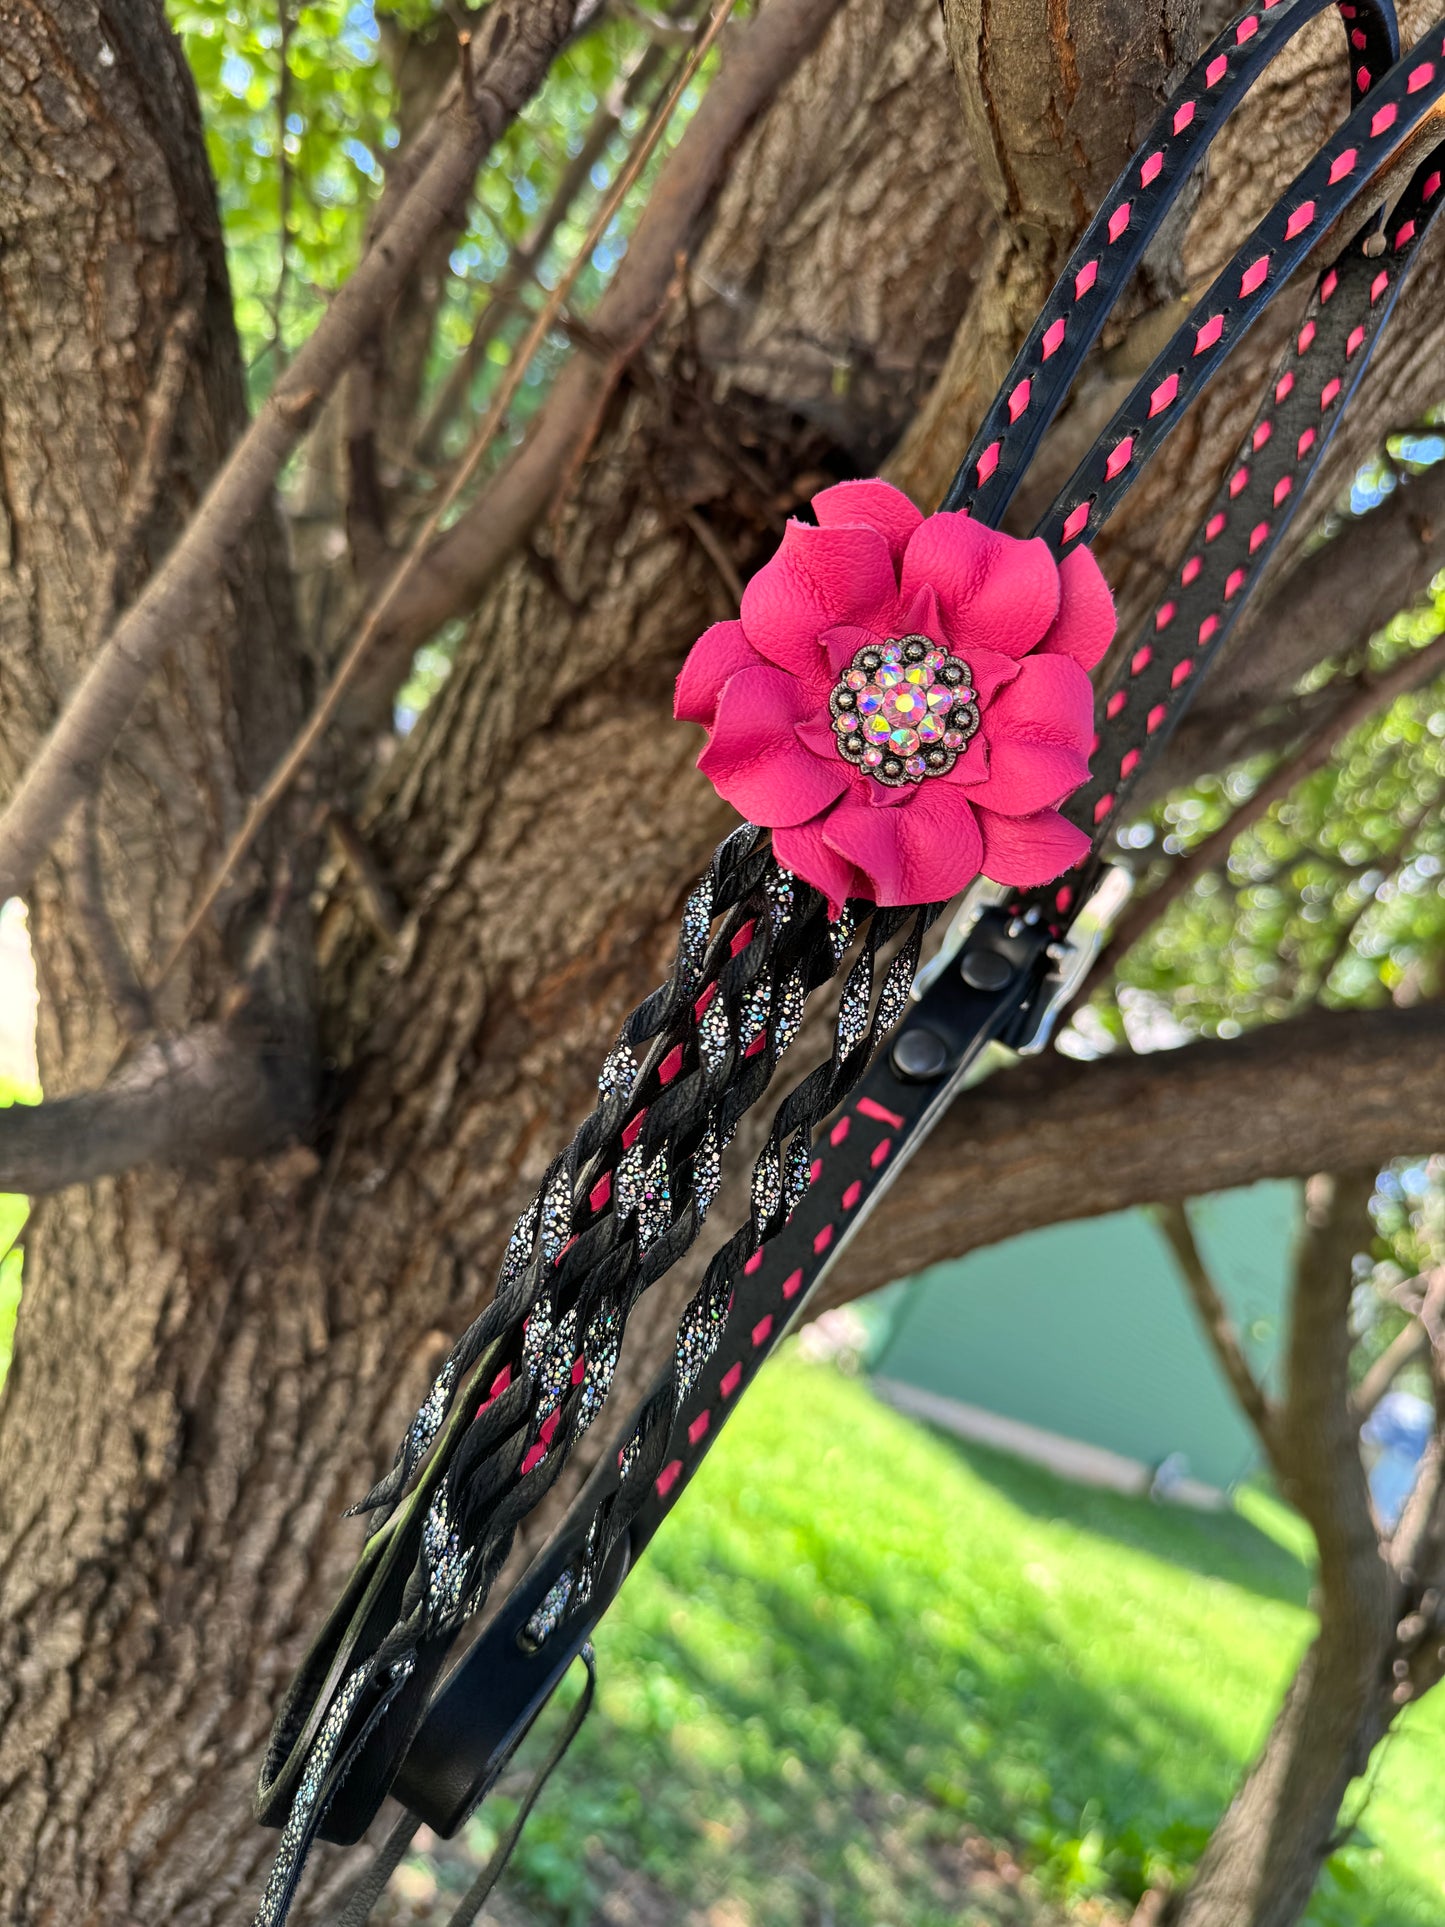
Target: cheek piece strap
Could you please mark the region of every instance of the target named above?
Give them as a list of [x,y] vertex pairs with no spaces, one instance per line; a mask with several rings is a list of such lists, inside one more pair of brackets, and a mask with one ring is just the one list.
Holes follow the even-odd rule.
[[[1251,429],[1162,598],[1099,692],[1092,776],[1063,809],[1092,838],[1091,854],[1061,881],[1028,892],[976,884],[921,974],[921,944],[947,905],[888,910],[854,901],[833,921],[821,896],[773,860],[766,834],[745,824],[722,845],[685,905],[672,977],[630,1014],[601,1070],[596,1107],[555,1162],[509,1240],[493,1299],[452,1349],[381,1483],[355,1508],[372,1522],[361,1560],[285,1696],[261,1772],[256,1812],[282,1833],[256,1927],[281,1927],[313,1839],[357,1842],[391,1793],[403,1814],[341,1918],[360,1924],[421,1823],[450,1836],[484,1797],[576,1657],[589,1678],[543,1772],[559,1758],[591,1697],[591,1633],[751,1380],[872,1206],[993,1044],[1040,1051],[1083,980],[1130,881],[1100,853],[1247,602],[1345,412],[1440,205],[1445,152],[1428,138],[1445,97],[1445,26],[1432,27],[1402,59],[1389,0],[1338,6],[1348,44],[1353,110],[1236,253],[1095,442],[1037,528],[1058,557],[1099,533],[1178,420],[1327,233],[1351,235],[1321,273]],[[1195,64],[1097,212],[1023,346],[942,504],[996,527],[1132,272],[1220,128],[1267,65],[1324,0],[1276,0],[1234,18]],[[489,1599],[518,1527],[546,1494],[605,1402],[632,1305],[696,1239],[720,1183],[721,1159],[744,1114],[762,1098],[815,993],[843,975],[831,1052],[780,1102],[753,1170],[751,1215],[714,1253],[678,1328],[674,1356],[519,1583]],[[486,1900],[537,1787],[452,1922],[465,1927]],[[1426,153],[1388,211],[1404,156]],[[462,1634],[472,1643],[442,1678]]]

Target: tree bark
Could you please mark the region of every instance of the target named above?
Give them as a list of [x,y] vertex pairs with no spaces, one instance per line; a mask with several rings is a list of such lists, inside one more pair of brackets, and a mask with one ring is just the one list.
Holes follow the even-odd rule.
[[[231,1010],[305,1070],[301,1144],[192,1173],[155,1165],[70,1190],[36,1208],[15,1358],[0,1414],[0,1919],[202,1927],[243,1916],[273,1842],[250,1824],[249,1790],[280,1689],[360,1541],[340,1512],[382,1469],[451,1336],[485,1300],[507,1229],[580,1115],[618,1017],[662,975],[682,897],[729,818],[691,766],[696,745],[668,719],[670,683],[684,651],[821,482],[881,464],[935,386],[937,420],[901,468],[928,500],[962,449],[955,338],[999,302],[997,248],[1019,251],[1025,207],[992,206],[965,140],[937,13],[928,0],[850,0],[742,146],[690,266],[689,301],[620,384],[566,508],[499,571],[469,622],[447,687],[368,792],[340,796],[401,921],[384,941],[351,870],[313,867],[314,788],[258,847],[153,1014],[163,1034],[226,1021]],[[118,574],[123,603],[142,590],[244,425],[240,373],[196,102],[158,6],[30,1],[0,18],[0,343],[8,384],[0,419],[0,627],[7,697],[0,720],[0,781],[10,793],[101,638],[92,617],[147,442],[169,338],[186,371],[152,504]],[[121,952],[146,977],[310,700],[317,637],[297,638],[283,534],[263,512],[106,763],[99,820],[108,912]],[[1055,1134],[1046,1188],[1026,1147],[1070,1090],[1119,1093],[1129,1066],[1033,1071],[952,1119],[935,1155],[987,1159],[986,1120],[1010,1113],[1012,1162],[991,1219],[935,1219],[928,1256],[1127,1198]],[[1339,47],[1313,34],[1222,149],[1199,215],[1155,286],[1193,280],[1240,236],[1239,195],[1262,204],[1305,157],[1339,103]],[[68,848],[41,871],[29,902],[42,992],[41,1068],[48,1095],[89,1090],[130,1045],[110,998],[114,972],[83,937],[80,858]],[[1189,38],[1182,8],[1133,37],[1134,9],[1120,0],[1082,12],[1075,31],[1081,74],[1125,62],[1119,88],[1081,88],[1066,123],[1089,159],[1048,246],[1058,252]],[[1259,353],[1203,407],[1105,555],[1136,610],[1249,413]],[[1434,259],[1358,418],[1401,420],[1436,395],[1440,272]],[[1140,1074],[1158,1127],[1190,1116],[1191,1077],[1215,1063],[1222,1121],[1259,1089],[1211,1046]],[[623,1404],[665,1353],[687,1275],[660,1287],[617,1384]],[[915,1209],[908,1193],[851,1261],[854,1290],[915,1260],[885,1238]],[[1108,358],[1079,388],[1065,439],[1120,385]],[[1032,107],[1002,108],[993,154],[1033,150]],[[1376,1125],[1389,1148],[1412,1148],[1423,1114],[1414,1098]],[[1291,1110],[1276,1133],[1312,1163],[1332,1161]],[[1001,355],[1023,321],[1022,300],[991,328]],[[1210,1143],[1188,1175],[1241,1169]],[[1369,439],[1364,426],[1343,443],[1330,485]],[[743,1209],[738,1183],[714,1208],[723,1224]]]
[[1212,1835],[1189,1887],[1165,1917],[1172,1927],[1295,1927],[1336,1840],[1340,1805],[1393,1717],[1390,1668],[1398,1607],[1395,1583],[1371,1511],[1349,1386],[1349,1307],[1354,1285],[1353,1258],[1371,1237],[1367,1208],[1376,1175],[1373,1169],[1311,1182],[1289,1298],[1283,1399],[1268,1428],[1269,1451],[1284,1493],[1312,1526],[1318,1550],[1318,1635],[1305,1656],[1259,1758]]

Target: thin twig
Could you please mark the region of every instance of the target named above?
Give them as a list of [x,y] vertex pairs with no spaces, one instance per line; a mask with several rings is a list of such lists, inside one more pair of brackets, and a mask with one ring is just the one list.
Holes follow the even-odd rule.
[[442,435],[466,399],[485,351],[499,328],[518,307],[523,288],[532,281],[557,232],[585,188],[590,184],[593,168],[601,160],[626,114],[642,95],[664,62],[661,48],[648,47],[622,85],[599,109],[578,151],[563,172],[549,206],[492,285],[474,325],[472,335],[452,365],[413,440],[411,458],[425,466],[438,459]]
[[418,528],[380,596],[368,612],[309,719],[248,806],[241,825],[200,894],[185,925],[162,964],[153,989],[163,984],[204,922],[239,861],[320,740],[393,604],[422,564],[432,540],[485,458],[531,363],[586,264],[662,136],[685,89],[713,45],[736,0],[720,0],[713,17],[664,102],[654,112],[649,127],[595,215],[581,248],[538,314],[520,350],[516,353],[466,454],[434,506]]
[[1200,1323],[1237,1400],[1256,1433],[1268,1457],[1273,1457],[1275,1415],[1270,1401],[1248,1363],[1233,1320],[1197,1244],[1185,1205],[1173,1203],[1156,1207],[1157,1221],[1171,1246]]
[[739,607],[742,597],[743,583],[735,564],[703,517],[690,507],[681,510],[681,518],[713,565],[729,595],[731,608]]
[[386,884],[372,852],[352,818],[333,805],[327,812],[327,827],[339,853],[355,880],[360,898],[374,927],[387,944],[394,943],[401,930],[401,921],[394,896]]
[[278,180],[278,228],[279,262],[272,306],[272,336],[277,374],[284,373],[286,357],[282,320],[289,264],[289,230],[292,193],[292,176],[286,142],[290,109],[290,84],[289,49],[292,27],[290,8],[292,0],[277,0],[279,43],[279,68],[276,98]]
[[486,62],[474,110],[467,110],[454,83],[419,142],[427,158],[386,232],[384,245],[369,248],[218,473],[174,549],[100,649],[0,818],[0,899],[22,893],[124,726],[151,674],[179,636],[189,633],[253,518],[267,504],[280,469],[349,364],[364,334],[412,275],[426,245],[473,178],[482,157],[543,77],[555,53],[571,32],[574,7],[531,0],[496,0],[487,15],[495,56]]

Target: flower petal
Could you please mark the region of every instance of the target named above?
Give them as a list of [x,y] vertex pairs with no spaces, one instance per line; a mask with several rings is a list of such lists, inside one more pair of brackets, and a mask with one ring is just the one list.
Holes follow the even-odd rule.
[[1089,548],[1082,546],[1073,549],[1059,566],[1061,597],[1057,618],[1038,648],[1040,653],[1062,654],[1072,658],[1086,671],[1092,669],[1105,654],[1116,632],[1117,620],[1111,591]]
[[775,830],[772,839],[773,850],[779,861],[803,880],[822,892],[828,900],[829,915],[836,919],[848,897],[867,897],[869,893],[867,879],[858,874],[853,865],[825,841],[823,827],[827,819],[821,816],[809,822]]
[[795,734],[810,752],[828,762],[841,762],[835,733],[828,712],[820,714],[813,712],[794,725]]
[[969,802],[1012,817],[1022,817],[1057,804],[1088,780],[1089,761],[1073,748],[1000,736],[992,741],[988,778],[968,789]]
[[849,667],[858,651],[868,645],[875,645],[882,639],[878,633],[855,624],[842,624],[824,631],[820,638],[832,680],[836,681]]
[[1087,754],[1094,730],[1094,693],[1086,672],[1066,655],[1034,655],[1023,660],[1012,683],[1000,690],[986,712],[983,726],[992,743],[1007,739],[1050,744]]
[[982,873],[997,883],[1025,887],[1049,882],[1079,862],[1088,852],[1091,843],[1086,834],[1050,808],[1022,818],[1003,815],[986,808],[979,808],[976,818],[983,837]]
[[922,635],[942,647],[948,648],[948,632],[939,605],[936,593],[930,584],[925,584],[914,591],[911,598],[904,598],[900,603],[902,614],[901,628],[908,633]]
[[1021,663],[1017,660],[982,647],[972,647],[963,659],[967,662],[979,703],[986,709],[1000,690],[1013,682],[1019,674]]
[[724,686],[709,742],[696,765],[747,820],[769,827],[797,824],[825,809],[848,786],[848,773],[840,758],[831,766],[799,743],[793,725],[814,712],[810,699],[794,679],[773,668],[763,666],[737,671]]
[[825,489],[812,498],[812,507],[819,524],[824,527],[865,526],[877,530],[886,539],[895,569],[899,566],[910,537],[924,519],[922,513],[904,493],[884,481],[871,479],[846,481]]
[[1058,569],[1051,551],[1042,539],[1021,540],[987,528],[962,512],[938,512],[922,522],[909,541],[900,578],[905,599],[925,583],[936,589],[950,644],[966,657],[970,645],[988,648],[1011,657],[1021,657],[1038,644],[1056,618],[1060,597]]
[[675,683],[674,714],[678,720],[695,722],[711,727],[722,688],[731,675],[744,668],[762,666],[763,660],[747,641],[741,621],[729,620],[711,625],[693,644]]
[[790,520],[777,554],[745,585],[740,614],[749,641],[759,653],[821,693],[824,702],[831,679],[819,640],[822,632],[841,623],[857,624],[886,636],[897,605],[897,585],[886,542],[875,529],[859,527],[819,528]]
[[890,810],[869,809],[848,798],[824,818],[825,840],[866,874],[870,896],[879,905],[906,905],[950,898],[964,888],[978,873],[982,852],[981,836],[964,791],[924,780],[904,807]]

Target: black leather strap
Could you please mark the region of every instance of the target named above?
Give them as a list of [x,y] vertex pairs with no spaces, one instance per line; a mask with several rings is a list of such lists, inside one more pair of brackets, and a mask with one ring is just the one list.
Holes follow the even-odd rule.
[[[262,1918],[280,1921],[310,1836],[356,1839],[378,1806],[398,1754],[408,1754],[396,1790],[441,1831],[453,1827],[487,1788],[688,1478],[745,1385],[907,1152],[923,1135],[982,1046],[992,1038],[1020,1040],[1046,1000],[1047,950],[1077,901],[1076,883],[986,914],[951,968],[941,973],[839,1117],[807,1192],[785,1225],[741,1268],[720,1351],[680,1404],[655,1434],[624,1480],[618,1467],[600,1468],[556,1545],[544,1555],[427,1708],[446,1642],[407,1634],[424,1623],[406,1550],[420,1523],[409,1503],[318,1644],[279,1724],[262,1791],[263,1817],[287,1820],[281,1860]],[[1372,172],[1445,91],[1445,40],[1437,34],[1390,73],[1354,75],[1368,102],[1263,226],[1265,253],[1237,258],[1191,326],[1187,358],[1138,390],[1059,510],[1058,549],[1091,535],[1138,473],[1168,424],[1176,420],[1324,225],[1366,186]],[[1103,317],[1092,300],[1071,341],[1045,314],[1033,351],[1054,365],[1019,397],[999,401],[1015,433],[973,480],[975,511],[994,520]],[[1205,656],[1177,650],[1182,627],[1112,689],[1133,732],[1110,789],[1085,798],[1101,838],[1148,749],[1174,723]],[[1319,313],[1338,301],[1316,339],[1345,369],[1324,406],[1338,418],[1434,203],[1421,170],[1418,221],[1394,230],[1401,261],[1381,294],[1358,266],[1342,268]],[[1210,55],[1191,78],[1202,126],[1217,123],[1200,89],[1244,88],[1257,56],[1319,8],[1283,0],[1234,22],[1230,48]],[[1171,154],[1140,153],[1101,219],[1117,248],[1136,220],[1154,226],[1200,150],[1182,139]],[[1284,525],[1291,502],[1223,577],[1220,565],[1238,550],[1242,526],[1227,525],[1184,589],[1221,605],[1203,652],[1239,609],[1243,588]],[[1137,235],[1089,283],[1116,295],[1134,258]],[[1394,32],[1388,8],[1355,10],[1368,49]],[[476,1398],[470,1390],[452,1402],[457,1424],[475,1427]],[[1319,453],[1301,448],[1290,480],[1298,492]],[[1168,663],[1168,695],[1144,713],[1139,706]],[[1257,464],[1242,489],[1269,484],[1269,464]],[[1274,433],[1294,422],[1283,394]],[[1100,743],[1101,783],[1117,743]]]
[[[1235,15],[1196,61],[1092,219],[1034,323],[941,504],[944,509],[964,509],[997,527],[1088,353],[1183,187],[1245,95],[1295,33],[1324,10],[1328,0],[1278,0]],[[1394,4],[1348,1],[1338,7],[1348,42],[1352,99],[1358,105],[1400,57]]]
[[[676,1416],[659,1476],[631,1524],[618,1576],[565,1618],[548,1645],[529,1651],[518,1635],[552,1592],[578,1570],[591,1527],[621,1483],[616,1466],[603,1466],[575,1505],[568,1528],[531,1568],[518,1592],[444,1684],[432,1714],[397,1782],[396,1794],[440,1833],[457,1825],[495,1777],[494,1737],[508,1710],[542,1700],[598,1622],[621,1582],[691,1478],[747,1383],[800,1312],[870,1207],[954,1095],[987,1042],[1024,1043],[1049,992],[1051,945],[1080,902],[1080,878],[1061,885],[985,912],[948,967],[934,977],[840,1116],[815,1162],[812,1186],[781,1233],[746,1268],[728,1319],[726,1342]],[[1115,682],[1134,704],[1168,702],[1149,747],[1166,737],[1199,679],[1193,663],[1217,648],[1288,520],[1354,391],[1419,243],[1444,200],[1434,156],[1420,167],[1390,219],[1385,258],[1364,230],[1325,275],[1247,442],[1249,473],[1241,485],[1234,463],[1189,555],[1201,554],[1201,566],[1163,600],[1191,645],[1174,653],[1162,647],[1136,670],[1138,647]],[[1085,807],[1106,795],[1111,818],[1117,801],[1105,785],[1115,733],[1099,750],[1104,766]],[[1272,504],[1267,537],[1256,539],[1253,504],[1263,498]],[[1309,358],[1311,383],[1298,377],[1289,363]],[[1341,387],[1321,411],[1320,390],[1337,379]],[[1212,612],[1217,623],[1202,645],[1197,634]],[[1191,663],[1190,675],[1173,682],[1180,661]],[[1227,520],[1211,539],[1205,535],[1222,513]],[[1291,486],[1274,508],[1275,493],[1286,478]],[[1240,569],[1245,583],[1224,592]],[[1255,446],[1261,422],[1271,431]]]

